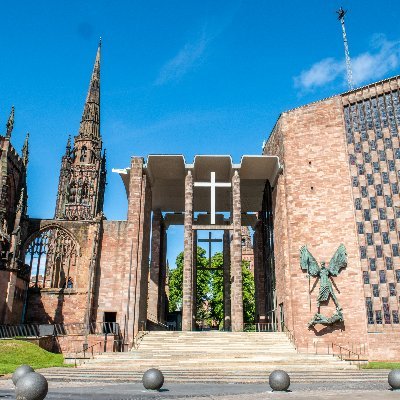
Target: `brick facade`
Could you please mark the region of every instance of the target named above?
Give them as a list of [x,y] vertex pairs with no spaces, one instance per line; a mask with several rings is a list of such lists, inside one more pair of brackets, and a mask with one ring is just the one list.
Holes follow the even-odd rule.
[[[395,159],[398,146],[398,97],[389,95],[393,90],[397,90],[397,78],[389,81],[305,106],[282,114],[264,149],[264,154],[278,154],[284,169],[274,189],[274,232],[277,304],[283,304],[285,324],[294,331],[299,349],[315,346],[316,342],[359,345],[366,344],[370,359],[394,359],[399,357],[400,350],[391,344],[400,333],[399,325],[391,313],[384,322],[384,299],[388,298],[386,307],[391,311],[398,311],[398,298],[394,294],[397,289],[395,272],[399,267],[396,246],[399,240],[396,210],[399,197],[390,192],[389,210],[382,197],[380,207],[386,207],[384,211],[371,208],[370,198],[376,195],[376,184],[387,178],[386,190],[390,191],[398,182],[399,161]],[[316,298],[319,287],[314,278],[310,279],[311,297],[308,296],[309,286],[308,278],[299,266],[299,248],[305,244],[318,261],[329,261],[341,242],[347,247],[348,265],[338,276],[333,278],[335,291],[344,314],[344,322],[329,326],[316,325],[315,329],[307,330],[307,323],[316,311]],[[379,232],[391,231],[385,220],[392,220],[393,233],[390,233],[390,245],[381,245],[384,238],[377,235],[375,246],[366,244],[367,232],[372,232],[374,219],[379,220]],[[372,296],[372,284],[380,285],[383,297],[374,302],[374,311],[379,310],[368,324],[366,302]],[[384,150],[386,157],[375,177],[376,183],[366,174],[372,174],[373,162],[378,160],[379,150]],[[381,258],[376,264],[378,271],[385,271],[384,282],[379,284],[379,274],[373,270],[368,277],[368,259]],[[321,313],[330,317],[334,312],[334,306],[332,300],[321,308]],[[391,257],[389,269],[384,264],[385,256]],[[380,123],[375,116],[379,113],[386,116]],[[360,232],[360,223],[366,227]],[[374,100],[377,104],[374,116]],[[371,150],[371,141],[376,148]],[[385,170],[392,167],[392,173]]]

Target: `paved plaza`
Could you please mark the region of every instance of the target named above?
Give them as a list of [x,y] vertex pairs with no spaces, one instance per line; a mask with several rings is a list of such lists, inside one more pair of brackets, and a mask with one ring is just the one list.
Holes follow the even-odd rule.
[[[49,382],[49,392],[46,398],[50,400],[55,399],[59,400],[68,399],[128,400],[151,399],[205,399],[259,399],[336,399],[340,398],[353,399],[400,399],[400,393],[391,391],[386,379],[368,382],[363,381],[343,382],[345,383],[336,382],[298,383],[291,384],[289,392],[272,392],[268,384],[268,376],[264,384],[225,384],[211,383],[207,384],[199,383],[183,384],[166,382],[163,388],[159,391],[146,391],[141,383],[103,384],[87,382],[83,383],[75,382],[71,385],[68,381],[62,382]],[[10,379],[1,379],[0,384],[0,398],[14,398],[14,388]]]

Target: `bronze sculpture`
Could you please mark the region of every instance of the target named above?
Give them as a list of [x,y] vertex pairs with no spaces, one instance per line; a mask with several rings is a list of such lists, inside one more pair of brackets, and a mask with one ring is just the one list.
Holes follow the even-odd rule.
[[[318,312],[314,315],[313,319],[309,322],[308,327],[310,328],[317,324],[330,325],[336,322],[343,322],[344,320],[343,313],[333,289],[332,282],[330,276],[337,276],[342,268],[347,267],[347,255],[345,245],[341,244],[330,261],[328,268],[325,266],[325,262],[321,262],[321,268],[319,268],[317,261],[309,251],[306,246],[303,246],[300,251],[300,263],[302,271],[307,271],[308,277],[312,276],[320,278],[320,287],[317,302]],[[329,296],[331,296],[336,306],[336,312],[329,318],[320,314],[320,306],[321,302],[329,301]]]

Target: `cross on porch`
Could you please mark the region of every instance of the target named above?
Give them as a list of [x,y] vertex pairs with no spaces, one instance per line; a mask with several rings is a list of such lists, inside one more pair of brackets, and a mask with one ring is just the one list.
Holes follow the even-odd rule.
[[231,183],[216,182],[215,179],[215,172],[211,172],[211,175],[210,182],[194,182],[194,186],[197,187],[210,187],[211,189],[211,224],[215,225],[215,212],[216,214],[215,205],[215,191],[216,187],[231,187]]
[[[209,252],[208,250],[209,258],[209,269],[213,269],[212,266],[212,257],[211,253],[212,249],[212,243],[222,242],[222,239],[212,239],[212,234],[210,231],[208,239],[198,239],[198,242],[204,242],[209,243]],[[216,267],[215,269],[217,269]]]

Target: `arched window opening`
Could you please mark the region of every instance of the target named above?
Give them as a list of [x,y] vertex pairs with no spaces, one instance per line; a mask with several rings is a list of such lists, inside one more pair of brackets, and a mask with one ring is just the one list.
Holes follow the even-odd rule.
[[83,163],[85,163],[87,158],[87,147],[85,146],[83,146],[81,150],[80,162]]
[[76,280],[77,268],[77,246],[73,238],[64,230],[56,227],[52,227],[38,233],[30,242],[27,247],[25,253],[25,263],[29,265],[31,272],[30,287],[49,288],[73,288]]

